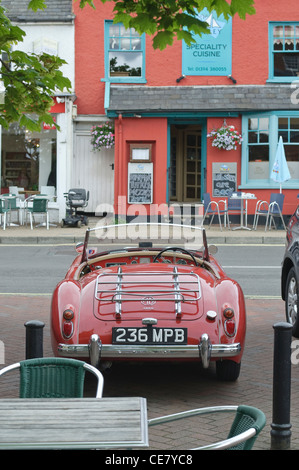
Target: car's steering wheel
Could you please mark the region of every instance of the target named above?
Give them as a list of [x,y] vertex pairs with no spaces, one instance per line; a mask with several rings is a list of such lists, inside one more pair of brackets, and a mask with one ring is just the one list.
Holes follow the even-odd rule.
[[185,249],[180,247],[168,247],[162,250],[154,257],[153,262],[156,262],[162,255],[164,253],[167,251],[181,251],[181,252],[186,254],[191,257],[196,267],[197,265],[198,267],[198,263],[192,253]]

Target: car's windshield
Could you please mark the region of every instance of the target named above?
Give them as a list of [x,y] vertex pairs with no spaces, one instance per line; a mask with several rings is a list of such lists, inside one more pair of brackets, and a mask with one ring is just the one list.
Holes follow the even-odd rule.
[[164,246],[180,246],[188,250],[203,251],[203,258],[208,259],[208,253],[205,234],[205,230],[201,227],[197,227],[190,225],[186,225],[167,223],[130,223],[114,225],[105,225],[99,222],[96,227],[87,229],[82,256],[82,262],[97,253],[111,249],[115,246],[115,249],[126,246],[135,247],[137,246],[146,247],[150,244],[157,247]]

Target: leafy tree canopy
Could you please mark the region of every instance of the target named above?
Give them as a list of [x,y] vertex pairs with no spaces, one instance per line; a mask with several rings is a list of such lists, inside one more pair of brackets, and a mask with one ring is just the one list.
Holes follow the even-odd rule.
[[[209,12],[214,11],[219,15],[223,14],[226,19],[230,16],[232,17],[237,14],[241,19],[245,19],[246,15],[255,13],[254,0],[168,0],[162,2],[158,0],[79,0],[81,9],[87,5],[95,8],[99,2],[104,3],[108,1],[113,1],[114,5],[114,23],[122,22],[127,28],[132,27],[140,33],[146,33],[153,36],[153,48],[164,49],[167,45],[171,45],[175,37],[180,40],[184,40],[189,46],[194,40],[193,35],[209,34],[208,25],[198,19],[197,14],[206,7]],[[32,0],[41,2],[43,0]]]
[[[12,24],[6,15],[4,8],[0,5],[0,71],[1,75],[0,104],[0,124],[5,127],[15,121],[31,130],[40,130],[40,126],[42,122],[53,123],[53,119],[49,111],[53,103],[53,95],[57,92],[62,92],[66,90],[70,90],[71,84],[68,78],[64,77],[59,68],[66,62],[58,57],[49,55],[44,53],[40,55],[32,54],[28,54],[19,50],[13,50],[12,46],[23,40],[25,33],[22,29],[17,26]],[[40,4],[44,2],[32,2],[38,4]]]

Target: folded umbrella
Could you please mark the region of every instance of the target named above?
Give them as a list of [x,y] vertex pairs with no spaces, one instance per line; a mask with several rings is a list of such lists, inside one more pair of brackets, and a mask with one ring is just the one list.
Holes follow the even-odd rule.
[[282,191],[282,183],[285,181],[289,180],[291,177],[287,163],[284,149],[283,140],[281,136],[280,136],[276,152],[274,164],[271,173],[271,178],[275,181],[280,183],[280,194]]

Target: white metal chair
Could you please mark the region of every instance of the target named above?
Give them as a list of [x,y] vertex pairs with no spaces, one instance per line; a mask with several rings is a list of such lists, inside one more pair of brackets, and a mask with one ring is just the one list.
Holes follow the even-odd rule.
[[196,409],[151,419],[148,422],[148,427],[199,415],[218,412],[234,412],[235,416],[227,437],[227,439],[214,443],[192,449],[193,450],[222,450],[226,449],[235,450],[249,450],[253,448],[254,443],[260,432],[264,427],[266,423],[266,419],[264,413],[257,408],[245,405],[240,405],[238,406],[222,406],[208,407]]
[[[215,216],[217,214],[219,225],[222,232],[221,218],[220,217],[222,214],[224,217],[224,227],[226,227],[226,220],[228,224],[228,227],[230,227],[228,217],[227,207],[226,204],[226,200],[212,201],[209,193],[204,193],[203,199],[204,205],[204,215],[201,226],[202,225],[203,225],[206,218],[206,217],[210,217],[210,222],[209,227],[212,223]],[[220,207],[221,204],[221,209]]]
[[253,226],[254,231],[257,229],[258,221],[260,216],[266,216],[265,231],[267,230],[267,225],[271,230],[272,221],[275,227],[274,217],[279,217],[281,220],[284,228],[286,231],[286,228],[282,213],[285,195],[281,193],[272,193],[270,197],[270,202],[265,201],[261,200],[257,201],[254,217]]
[[28,359],[8,366],[0,370],[0,376],[17,369],[20,369],[20,398],[78,398],[83,397],[85,372],[88,371],[95,375],[98,381],[97,385],[96,398],[101,398],[103,393],[104,380],[100,371],[89,364],[75,359],[50,357],[51,358],[44,358]]

